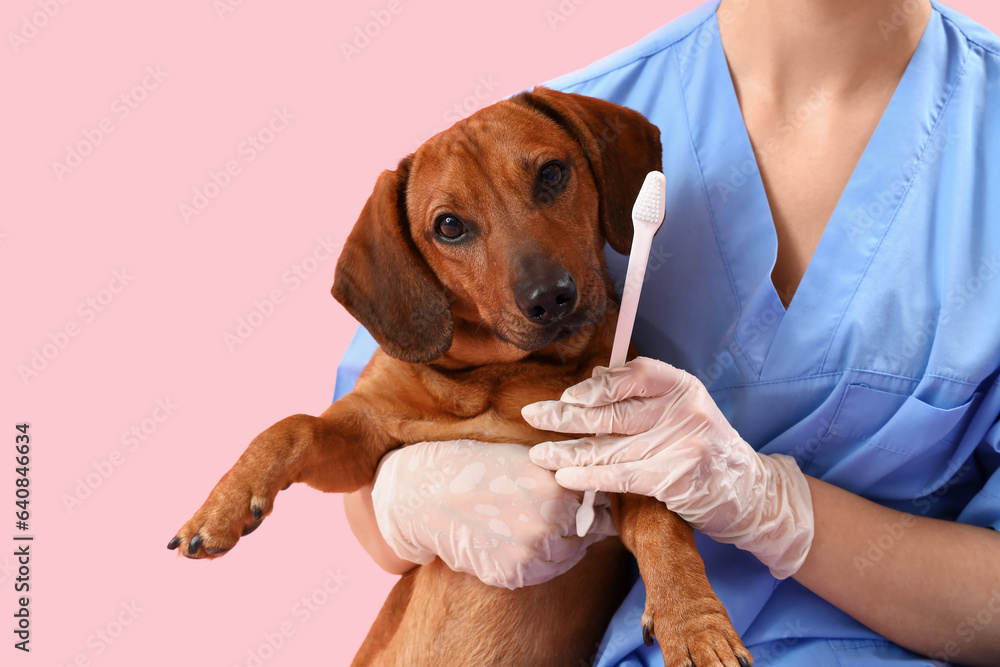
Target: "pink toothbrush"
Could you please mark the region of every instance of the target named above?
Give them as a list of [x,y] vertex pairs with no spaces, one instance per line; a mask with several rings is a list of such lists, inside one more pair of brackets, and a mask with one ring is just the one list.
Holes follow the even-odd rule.
[[[665,210],[665,176],[659,170],[648,173],[635,202],[632,213],[634,232],[610,362],[608,367],[617,367],[625,364],[632,331],[653,237],[662,223]],[[577,534],[582,537],[589,531],[595,516],[594,507],[596,492],[586,491],[576,516]]]

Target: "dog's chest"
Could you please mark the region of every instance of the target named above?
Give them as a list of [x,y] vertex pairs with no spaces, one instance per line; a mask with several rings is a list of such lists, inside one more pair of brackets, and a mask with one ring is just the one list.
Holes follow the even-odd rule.
[[371,372],[365,375],[362,392],[371,398],[371,414],[389,439],[399,444],[460,439],[470,439],[494,442],[510,442],[528,445],[551,439],[565,439],[564,435],[537,431],[527,424],[521,415],[523,406],[539,401],[557,399],[566,388],[590,375],[590,367],[562,368],[539,365],[488,369],[465,373],[443,373],[398,362],[386,356],[373,360]]
[[566,387],[574,384],[575,378],[559,375],[547,377],[516,376],[494,381],[449,383],[436,388],[442,392],[437,395],[438,412],[432,416],[410,420],[403,427],[406,432],[406,442],[467,438],[475,440],[495,442],[509,442],[530,445],[549,439],[567,437],[560,434],[541,432],[528,425],[520,414],[525,405],[539,401],[557,399]]

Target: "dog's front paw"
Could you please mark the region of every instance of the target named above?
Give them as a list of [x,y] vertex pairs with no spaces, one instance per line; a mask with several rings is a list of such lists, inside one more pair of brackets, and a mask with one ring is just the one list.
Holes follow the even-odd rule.
[[270,488],[266,481],[244,471],[237,466],[224,476],[215,487],[203,505],[169,542],[167,548],[173,550],[178,549],[181,555],[194,559],[219,557],[233,548],[241,537],[254,531],[272,510],[277,490]]
[[641,621],[643,636],[646,645],[652,645],[654,636],[659,643],[666,667],[751,667],[753,660],[751,653],[744,647],[721,603],[715,598],[700,600],[692,600],[681,605],[674,601],[669,605],[659,605],[648,598]]

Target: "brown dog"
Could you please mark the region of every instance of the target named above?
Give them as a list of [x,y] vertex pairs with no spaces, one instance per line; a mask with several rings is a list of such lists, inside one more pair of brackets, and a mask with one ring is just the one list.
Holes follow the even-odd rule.
[[[602,256],[606,240],[617,252],[628,253],[632,237],[631,207],[647,172],[660,168],[659,132],[638,113],[597,99],[537,89],[486,108],[426,142],[394,170],[382,173],[339,258],[333,294],[381,343],[353,390],[318,417],[294,415],[260,433],[168,546],[191,558],[217,558],[270,514],[277,492],[297,481],[325,492],[349,493],[372,480],[378,461],[391,449],[414,442],[464,438],[529,445],[566,435],[534,431],[519,415],[524,404],[556,397],[609,360],[616,320],[615,294]],[[625,495],[611,499],[619,536],[592,545],[579,565],[548,583],[511,590],[491,587],[436,560],[403,576],[390,595],[353,664],[358,665],[579,665],[590,659],[612,615],[627,591],[627,548],[635,555],[648,593],[641,627],[648,644],[656,632],[667,667],[687,665],[738,667],[752,662],[708,582],[689,527],[655,499]]]

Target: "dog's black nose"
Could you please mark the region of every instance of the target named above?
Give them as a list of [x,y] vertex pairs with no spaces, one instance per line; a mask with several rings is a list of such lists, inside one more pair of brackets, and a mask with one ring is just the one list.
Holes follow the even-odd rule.
[[541,325],[547,325],[572,312],[577,300],[577,289],[572,275],[564,267],[551,264],[548,268],[523,279],[516,286],[515,300],[519,309],[529,321]]

